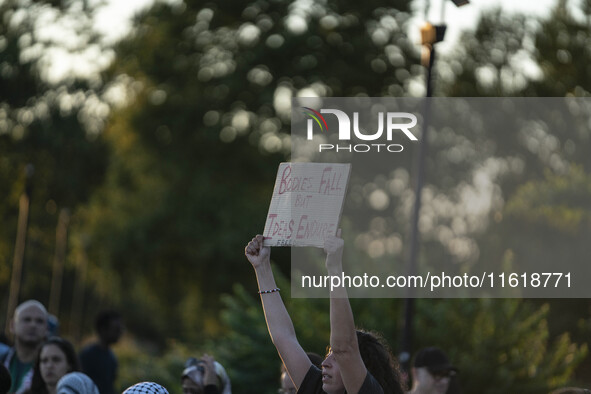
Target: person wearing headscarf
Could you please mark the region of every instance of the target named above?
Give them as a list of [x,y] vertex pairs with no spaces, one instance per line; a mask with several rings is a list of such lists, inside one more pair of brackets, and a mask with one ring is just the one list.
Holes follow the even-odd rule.
[[79,372],[72,372],[63,376],[58,382],[56,392],[58,394],[100,394],[98,389],[90,377],[83,373]]
[[188,359],[181,377],[182,388],[184,394],[231,394],[231,384],[228,376],[223,366],[219,363],[210,355],[204,354],[200,361],[194,358]]
[[141,382],[127,388],[122,394],[169,394],[166,388],[156,383],[152,382]]

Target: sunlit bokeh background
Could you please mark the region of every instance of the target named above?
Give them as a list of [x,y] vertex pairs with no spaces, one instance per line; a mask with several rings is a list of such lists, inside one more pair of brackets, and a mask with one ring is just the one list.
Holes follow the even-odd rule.
[[[127,333],[115,350],[120,362],[119,388],[141,380],[156,380],[179,393],[179,378],[185,358],[209,351],[227,367],[237,393],[273,393],[279,384],[279,360],[266,331],[252,270],[243,256],[244,244],[263,228],[278,162],[289,160],[291,97],[308,96],[423,97],[426,92],[418,30],[425,20],[442,23],[441,1],[412,1],[294,0],[157,1],[1,0],[0,5],[0,280],[2,323],[10,313],[9,299],[39,298],[60,321],[60,333],[79,347],[91,340],[93,315],[107,306],[123,312]],[[475,124],[475,140],[445,129],[428,156],[421,231],[425,235],[419,258],[430,264],[441,258],[461,262],[485,258],[501,265],[568,260],[587,262],[591,218],[590,131],[561,134],[540,125],[501,137]],[[588,97],[591,84],[591,0],[475,1],[459,9],[448,1],[442,18],[450,26],[435,63],[434,95],[440,97]],[[414,347],[436,344],[445,349],[462,372],[458,380],[466,393],[543,393],[568,384],[590,385],[591,366],[586,347],[591,330],[591,312],[588,300],[532,300],[514,299],[417,300]],[[369,222],[367,235],[349,241],[368,252],[360,258],[390,258],[402,267],[409,229],[391,227],[412,208],[414,175],[410,163],[351,191],[349,204],[365,204],[381,214]],[[327,301],[289,298],[289,250],[273,250],[280,285],[305,350],[323,353],[329,338]],[[381,331],[396,354],[400,343],[403,301],[397,299],[351,300],[358,325]],[[14,275],[16,263],[22,263],[22,275]],[[518,233],[527,241],[510,244]]]

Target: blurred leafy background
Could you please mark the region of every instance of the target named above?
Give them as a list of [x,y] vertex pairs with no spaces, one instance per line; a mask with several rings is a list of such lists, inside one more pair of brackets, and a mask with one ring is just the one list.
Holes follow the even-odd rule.
[[[406,35],[412,7],[408,0],[378,1],[243,0],[158,2],[136,16],[130,34],[114,44],[105,43],[94,30],[92,16],[100,6],[80,0],[43,1],[5,0],[0,1],[0,291],[6,296],[0,310],[5,317],[21,194],[30,192],[30,208],[20,299],[35,298],[49,305],[51,296],[59,301],[50,311],[58,316],[62,334],[80,345],[92,336],[92,318],[99,309],[113,306],[123,313],[128,333],[116,349],[120,362],[120,388],[144,379],[159,381],[177,393],[182,364],[188,356],[211,352],[227,367],[236,393],[273,393],[279,384],[279,361],[266,332],[253,273],[241,253],[246,242],[263,227],[278,162],[289,159],[290,98],[296,95],[343,96],[420,96],[425,70],[419,65],[420,47]],[[459,381],[467,393],[542,393],[567,384],[591,385],[591,366],[586,347],[591,330],[590,301],[501,299],[443,300],[422,299],[417,301],[416,347],[437,344],[447,350],[462,372]],[[544,258],[589,261],[591,181],[590,132],[572,137],[550,135],[533,143],[511,136],[484,136],[524,169],[498,180],[495,186],[501,202],[488,212],[483,226],[464,231],[462,236],[478,249],[480,257],[500,262]],[[549,16],[508,15],[499,9],[482,14],[475,31],[463,33],[454,50],[437,60],[435,96],[466,97],[526,96],[588,97],[591,84],[591,2],[558,0]],[[326,301],[293,299],[283,292],[304,348],[323,354],[328,340],[328,318]],[[356,299],[352,301],[358,325],[382,331],[396,353],[402,320],[402,300]],[[426,189],[440,195],[453,195],[470,174],[450,178],[449,166],[474,168],[481,158],[465,153],[453,162],[442,145],[429,157]],[[62,287],[52,292],[53,263],[56,258],[56,229],[60,215],[67,218],[67,242]],[[439,241],[426,235],[421,258],[431,262],[443,253],[454,254]],[[279,249],[273,253],[282,288],[288,289],[289,253]],[[78,73],[73,65],[81,56],[92,61],[97,72]],[[398,172],[404,192],[411,193],[411,173]],[[55,59],[71,66],[71,71],[56,77]],[[515,235],[526,233],[528,243],[510,244]],[[553,165],[549,151],[559,154],[561,166]],[[33,176],[25,176],[28,164],[34,166]],[[465,138],[451,135],[451,142]]]

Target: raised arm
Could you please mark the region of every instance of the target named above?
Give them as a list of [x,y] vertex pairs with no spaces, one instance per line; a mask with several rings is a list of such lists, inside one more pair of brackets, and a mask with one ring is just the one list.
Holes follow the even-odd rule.
[[[353,315],[348,298],[347,292],[344,287],[336,287],[330,292],[330,319],[331,329],[330,342],[331,350],[340,369],[343,383],[347,393],[358,393],[366,377],[367,370],[361,357],[359,350]],[[342,266],[342,258],[344,242],[340,237],[340,229],[335,237],[330,237],[325,240],[326,264],[328,275],[341,277],[343,271]]]
[[270,248],[263,246],[263,235],[258,235],[245,247],[245,254],[255,270],[265,317],[270,336],[295,386],[299,388],[308,370],[312,364],[297,339],[292,321],[281,298],[279,291],[267,292],[277,288],[270,262]]

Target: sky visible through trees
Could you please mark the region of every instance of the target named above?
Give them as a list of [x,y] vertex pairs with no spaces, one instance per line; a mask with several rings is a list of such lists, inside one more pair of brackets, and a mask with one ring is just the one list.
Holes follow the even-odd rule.
[[[62,334],[77,341],[90,337],[93,314],[101,307],[116,307],[125,315],[128,336],[118,350],[122,361],[121,385],[154,376],[176,388],[183,358],[208,349],[227,365],[237,393],[275,392],[280,366],[267,335],[258,300],[252,295],[257,283],[242,253],[245,243],[263,228],[278,163],[290,159],[290,98],[298,96],[367,97],[419,97],[423,92],[424,69],[420,64],[421,49],[407,33],[414,12],[409,1],[282,1],[276,0],[157,3],[133,19],[131,32],[116,43],[104,42],[93,29],[93,2],[6,0],[0,3],[0,212],[0,289],[5,295],[0,310],[6,316],[21,197],[27,191],[29,211],[19,299],[36,298],[51,307],[61,321]],[[530,262],[587,261],[591,218],[591,161],[587,153],[591,135],[588,127],[573,128],[564,133],[539,126],[514,134],[501,130],[466,135],[450,130],[436,134],[427,162],[426,209],[420,258],[425,263],[469,264],[475,260],[510,266]],[[465,392],[508,393],[544,393],[566,384],[589,385],[588,337],[591,332],[589,300],[528,300],[512,299],[417,300],[416,347],[437,343],[447,349],[462,371],[460,380]],[[436,60],[435,96],[443,97],[588,97],[590,84],[591,2],[556,1],[546,18],[490,10],[481,16],[475,30],[460,36],[457,47]],[[407,164],[352,191],[346,210],[367,204],[378,189],[391,201],[387,211],[368,216],[367,233],[355,241],[361,259],[389,259],[402,267],[414,173]],[[304,347],[322,354],[329,339],[326,300],[293,300],[284,292]],[[353,300],[357,324],[383,332],[396,354],[400,338],[402,299]],[[473,221],[463,195],[484,193],[493,203]],[[282,288],[289,288],[289,251],[277,249],[272,252]],[[61,287],[52,286],[60,259],[64,263]],[[67,235],[55,237],[60,216]],[[265,381],[265,387],[256,387],[257,378]],[[61,241],[65,257],[56,252]]]

